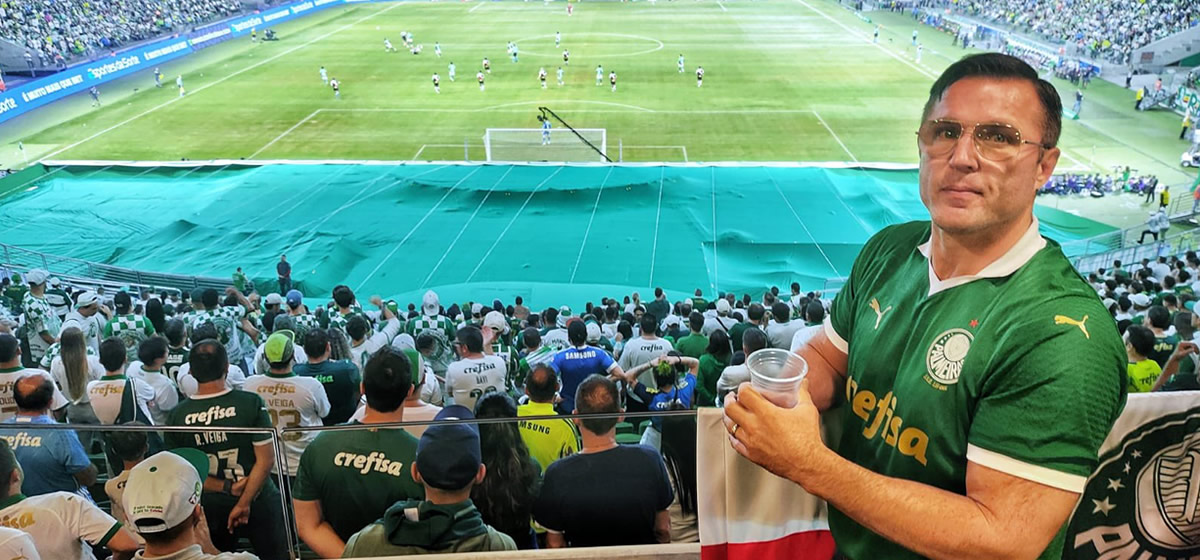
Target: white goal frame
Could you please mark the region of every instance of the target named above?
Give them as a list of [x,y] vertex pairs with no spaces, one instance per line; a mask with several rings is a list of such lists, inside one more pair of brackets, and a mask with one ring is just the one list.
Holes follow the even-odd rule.
[[[592,151],[576,134],[588,139],[604,154],[608,154],[607,143],[607,129],[601,128],[581,128],[577,129],[559,128],[552,128],[551,133],[557,138],[570,137],[570,141],[588,150]],[[494,161],[493,156],[493,133],[516,133],[540,140],[542,128],[487,128],[483,137],[483,141],[485,152],[485,158],[488,163]],[[594,154],[595,160],[606,161],[604,156]],[[594,141],[595,136],[599,134],[599,143]]]

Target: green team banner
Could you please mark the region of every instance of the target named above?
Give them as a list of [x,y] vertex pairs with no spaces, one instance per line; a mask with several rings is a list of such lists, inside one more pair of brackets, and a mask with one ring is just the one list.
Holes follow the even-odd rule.
[[1156,560],[1200,558],[1200,391],[1130,395],[1124,411],[1100,450],[1100,464],[1090,479],[1070,522],[1064,552],[1064,560]]

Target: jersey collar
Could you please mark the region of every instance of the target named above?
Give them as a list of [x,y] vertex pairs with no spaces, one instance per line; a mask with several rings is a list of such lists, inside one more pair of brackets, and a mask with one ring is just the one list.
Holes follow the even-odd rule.
[[24,370],[25,368],[22,366],[17,366],[12,368],[0,368],[0,374],[12,373]]
[[1010,276],[1029,261],[1042,249],[1046,246],[1047,242],[1039,233],[1039,222],[1035,215],[1030,226],[1014,246],[1009,249],[1006,253],[985,267],[975,275],[968,275],[955,277],[940,281],[935,273],[930,259],[931,247],[931,238],[917,248],[927,261],[929,282],[929,291],[928,296],[981,279],[990,278],[1000,278]]
[[280,379],[294,377],[298,376],[292,371],[285,373],[278,373],[268,372],[265,374],[267,377]]
[[6,508],[26,499],[25,495],[18,493],[18,494],[10,496],[2,501],[0,501],[0,510]]
[[219,392],[208,394],[200,394],[198,393],[188,397],[193,400],[201,400],[215,398],[223,396],[232,392],[232,389],[227,388]]
[[115,374],[111,375],[105,375],[100,378],[101,381],[122,380],[127,379],[126,375],[122,374]]

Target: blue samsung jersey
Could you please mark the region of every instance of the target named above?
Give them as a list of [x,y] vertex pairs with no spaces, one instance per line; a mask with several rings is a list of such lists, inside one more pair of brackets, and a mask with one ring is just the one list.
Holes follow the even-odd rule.
[[602,349],[584,346],[564,349],[555,354],[552,360],[553,365],[559,373],[562,385],[561,392],[563,399],[562,408],[568,411],[574,410],[576,390],[583,380],[592,374],[606,375],[614,363],[612,357]]
[[[644,402],[648,402],[650,412],[672,410],[672,404],[676,402],[684,408],[691,409],[693,405],[697,381],[695,375],[689,373],[677,381],[673,389],[663,392],[654,392],[646,388],[644,384],[638,384],[633,391]],[[651,422],[652,426],[661,432],[662,426],[662,417],[652,417]]]

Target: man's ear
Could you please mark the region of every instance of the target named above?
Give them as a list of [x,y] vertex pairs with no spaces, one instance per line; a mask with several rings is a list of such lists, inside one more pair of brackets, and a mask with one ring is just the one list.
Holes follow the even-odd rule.
[[474,484],[478,485],[482,483],[486,476],[486,465],[481,463],[477,474],[474,480]]
[[420,475],[419,470],[415,461],[412,463],[410,463],[410,467],[412,479],[417,483],[423,485],[423,481]]

